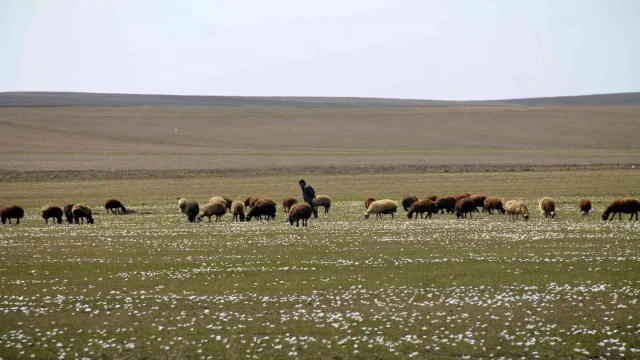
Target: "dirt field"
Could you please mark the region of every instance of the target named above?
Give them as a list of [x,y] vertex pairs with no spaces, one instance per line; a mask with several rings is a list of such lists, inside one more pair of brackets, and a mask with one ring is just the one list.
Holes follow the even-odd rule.
[[450,107],[295,108],[261,107],[0,107],[0,150],[3,154],[0,170],[114,170],[257,169],[317,167],[379,167],[457,165],[497,165],[640,164],[640,106],[595,107],[495,106],[455,106]]

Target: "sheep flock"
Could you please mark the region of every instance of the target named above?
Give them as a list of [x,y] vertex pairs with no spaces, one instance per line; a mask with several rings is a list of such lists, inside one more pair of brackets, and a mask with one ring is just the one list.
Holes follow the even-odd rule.
[[[455,214],[457,219],[473,219],[473,213],[485,212],[489,215],[508,215],[509,221],[530,220],[531,216],[527,204],[515,198],[504,202],[498,197],[466,193],[457,193],[443,196],[430,195],[422,199],[409,194],[400,200],[365,198],[364,203],[365,209],[364,218],[367,219],[374,214],[377,219],[383,219],[386,214],[393,219],[400,206],[405,210],[408,219],[432,219],[432,215]],[[225,214],[229,213],[233,216],[232,221],[247,222],[254,220],[276,220],[277,203],[269,196],[249,196],[242,200],[234,200],[227,197],[212,196],[206,204],[200,206],[198,202],[182,197],[177,198],[179,211],[184,214],[189,222],[200,222],[206,217],[210,223],[215,216],[215,222],[219,222]],[[94,224],[94,214],[88,205],[72,203],[62,207],[50,204],[43,205],[40,209],[40,214],[47,225],[51,218],[53,224],[63,224],[63,216],[68,224]],[[292,225],[306,227],[313,213],[312,208],[324,207],[324,214],[328,214],[331,206],[331,198],[326,195],[318,195],[314,201],[310,204],[290,196],[283,199],[281,203],[287,221]],[[622,214],[630,214],[629,221],[637,220],[640,209],[640,202],[632,198],[619,198],[611,201],[602,214],[602,221],[613,221],[618,214],[618,219],[622,221]],[[2,224],[13,223],[20,224],[20,220],[24,218],[24,209],[16,204],[0,208],[0,219]],[[556,202],[550,197],[543,197],[537,202],[541,217],[549,221],[558,218]],[[131,214],[119,200],[107,199],[103,205],[108,214],[117,215]],[[580,199],[575,209],[584,216],[588,216],[593,209],[591,201],[587,199]]]

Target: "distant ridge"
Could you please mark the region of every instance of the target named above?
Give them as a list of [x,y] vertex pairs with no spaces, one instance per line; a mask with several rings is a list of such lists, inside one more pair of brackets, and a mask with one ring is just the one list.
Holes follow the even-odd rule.
[[532,106],[602,106],[625,105],[640,105],[640,92],[626,93],[517,99],[482,101],[452,101],[374,98],[324,97],[263,97],[166,95],[116,94],[61,92],[5,92],[0,94],[0,107],[20,106],[104,106],[108,107],[149,106],[187,106],[210,107],[369,107],[413,107],[446,106],[515,106],[519,105]]

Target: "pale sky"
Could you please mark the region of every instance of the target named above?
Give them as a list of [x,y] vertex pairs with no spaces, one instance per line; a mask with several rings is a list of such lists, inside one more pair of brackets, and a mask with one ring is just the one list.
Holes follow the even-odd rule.
[[0,0],[0,91],[64,91],[155,94],[271,96],[345,96],[456,100],[478,100],[640,91],[640,0],[598,1],[581,0],[427,1],[329,0],[325,1],[199,0],[185,1],[77,0]]

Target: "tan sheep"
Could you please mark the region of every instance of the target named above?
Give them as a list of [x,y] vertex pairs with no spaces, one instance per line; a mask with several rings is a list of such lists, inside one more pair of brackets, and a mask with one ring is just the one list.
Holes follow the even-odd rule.
[[329,213],[329,210],[331,206],[331,200],[328,196],[324,195],[318,195],[313,199],[312,204],[316,210],[317,212],[317,208],[321,206],[324,207],[324,213]]
[[186,198],[177,198],[178,202],[179,210],[180,208],[181,213],[185,213],[186,206],[188,201],[187,200]]
[[243,202],[237,201],[233,201],[231,207],[231,212],[233,215],[233,221],[237,220],[241,222],[245,222],[245,206]]
[[395,201],[388,199],[382,199],[384,200],[379,200],[372,202],[367,210],[364,215],[365,219],[369,218],[371,214],[375,214],[377,219],[378,218],[382,219],[382,214],[391,214],[391,217],[394,218],[394,214],[397,210],[397,205]]
[[209,201],[209,203],[219,202],[225,204],[225,208],[226,206],[226,201],[224,197],[217,196],[213,196]]
[[556,217],[555,208],[555,204],[554,200],[548,197],[543,197],[539,202],[539,209],[542,215],[546,216],[544,217],[546,218],[550,218],[552,219]]
[[211,217],[215,215],[215,222],[218,222],[221,216],[225,214],[227,209],[226,206],[226,202],[221,202],[217,201],[215,202],[211,202],[205,205],[201,208],[199,213],[197,217],[197,222],[201,222],[203,217],[208,217],[210,223],[211,221]]
[[505,205],[506,211],[510,219],[514,220],[518,219],[520,215],[523,215],[524,220],[527,221],[529,220],[529,212],[527,206],[522,201],[516,200],[509,200]]

